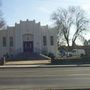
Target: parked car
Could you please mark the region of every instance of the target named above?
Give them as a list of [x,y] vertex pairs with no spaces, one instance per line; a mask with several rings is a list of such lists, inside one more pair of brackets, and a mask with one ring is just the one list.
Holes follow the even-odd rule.
[[86,55],[85,50],[83,49],[74,49],[70,52],[68,52],[68,56],[82,56]]
[[86,54],[84,49],[73,49],[72,51],[72,55],[75,56],[82,56]]
[[68,57],[74,56],[73,55],[73,53],[69,51],[64,53],[66,54],[65,55]]

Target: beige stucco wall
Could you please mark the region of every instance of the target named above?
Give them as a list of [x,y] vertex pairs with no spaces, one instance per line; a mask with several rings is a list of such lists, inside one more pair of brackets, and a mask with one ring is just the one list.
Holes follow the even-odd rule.
[[[13,37],[13,42],[14,40],[13,44],[15,44],[15,31],[14,27],[9,27],[5,30],[0,30],[0,57],[7,53],[9,53],[13,54],[15,49],[15,46],[11,47],[10,46],[10,37]],[[6,43],[6,47],[3,47],[3,42],[2,44],[3,40],[1,39],[4,37],[6,37],[6,41],[7,39]]]
[[[48,35],[48,45],[49,43],[48,47],[48,51],[49,51],[55,54],[56,56],[57,50],[57,34],[56,30],[50,29]],[[50,45],[50,36],[53,36],[54,41],[54,45]]]
[[31,37],[33,42],[34,52],[36,52],[40,50],[41,48],[40,44],[41,46],[41,39],[40,34],[41,32],[40,23],[35,23],[34,19],[33,21],[27,21],[29,20],[25,21],[20,21],[20,24],[16,24],[15,26],[16,32],[15,30],[16,35],[15,33],[15,39],[16,43],[15,46],[17,53],[22,52],[23,52],[23,42],[25,38],[26,37],[23,38],[24,35],[31,35],[34,37]]
[[[47,41],[47,45],[45,46],[43,46],[43,37],[42,40],[42,50],[44,50],[48,51],[48,54],[50,52],[56,55],[57,49],[57,34],[56,30],[52,29],[49,29],[48,26],[44,26],[43,28],[42,26],[42,35],[40,36],[44,37],[42,36],[46,36]],[[50,45],[50,37],[53,36],[54,40],[54,45]]]
[[[41,26],[40,23],[41,22],[37,23],[34,21],[36,20],[30,21],[26,20],[28,21],[20,21],[20,23],[15,23],[15,26],[13,27],[9,27],[5,30],[0,30],[0,57],[5,54],[8,53],[15,54],[23,52],[23,41],[27,41],[27,37],[29,41],[33,41],[33,44],[34,52],[39,52],[39,53],[43,50],[45,49],[46,50],[49,52],[51,52],[55,54],[57,49],[56,40],[56,31],[54,30],[48,29],[48,26]],[[4,36],[7,37],[7,47],[3,47],[2,44],[2,39]],[[12,36],[14,40],[14,46],[11,48],[9,44],[10,36]],[[43,36],[46,36],[47,38],[47,46],[43,46]],[[50,36],[53,36],[54,38],[54,44],[52,47],[50,44]]]
[[2,38],[7,36],[8,38],[7,33],[9,33],[5,30],[1,30],[0,33],[0,56],[1,56],[8,51],[8,47],[3,47],[3,44],[2,41],[3,43]]

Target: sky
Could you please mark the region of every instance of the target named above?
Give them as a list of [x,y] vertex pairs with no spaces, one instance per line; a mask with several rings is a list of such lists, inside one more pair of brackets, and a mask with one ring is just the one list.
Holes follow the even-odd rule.
[[[50,17],[51,17],[51,15],[55,10],[56,12],[57,8],[66,8],[70,6],[79,6],[83,9],[84,9],[87,14],[88,17],[90,17],[90,0],[2,0],[2,8],[3,16],[7,24],[7,25],[12,26],[14,26],[15,22],[18,23],[19,23],[20,20],[25,21],[27,19],[31,20],[35,20],[36,22],[40,22],[42,26],[43,25],[52,25],[53,23],[53,22]],[[87,39],[89,39],[88,34],[87,37],[86,35]]]

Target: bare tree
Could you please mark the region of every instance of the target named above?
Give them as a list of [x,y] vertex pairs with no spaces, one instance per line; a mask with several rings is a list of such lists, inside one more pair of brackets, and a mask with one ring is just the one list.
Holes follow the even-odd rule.
[[2,12],[0,10],[0,29],[2,29],[4,27],[5,23],[5,22],[2,16]]
[[57,12],[53,13],[52,18],[54,21],[55,21],[58,32],[58,38],[65,39],[68,46],[70,46],[69,43],[69,37],[70,33],[69,33],[72,22],[72,17],[71,17],[66,9],[58,9]]
[[85,16],[85,12],[79,7],[71,7],[70,10],[73,14],[73,20],[75,27],[75,32],[72,39],[72,46],[75,46],[75,42],[78,37],[82,38],[80,39],[83,40],[81,39],[85,40],[85,39],[82,34],[84,30],[85,32],[87,29],[88,20],[87,19]]
[[3,14],[1,8],[1,0],[0,1],[0,29],[1,29],[5,26],[5,22],[3,18]]
[[[88,22],[86,18],[85,17],[84,12],[81,8],[77,7],[69,7],[68,9],[64,9],[60,8],[55,12],[53,13],[51,18],[52,18],[53,21],[54,19],[58,32],[58,38],[63,39],[66,41],[68,48],[70,45],[71,42],[73,47],[76,43],[75,42],[78,37],[81,37],[83,31],[87,30],[86,27],[87,29],[87,24]],[[74,27],[75,30],[73,35],[71,39],[70,34],[70,33],[72,29],[71,29],[74,24],[75,28]]]

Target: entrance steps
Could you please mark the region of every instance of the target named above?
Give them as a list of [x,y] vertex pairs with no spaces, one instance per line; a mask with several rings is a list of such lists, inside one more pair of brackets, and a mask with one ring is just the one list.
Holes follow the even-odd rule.
[[20,53],[16,55],[11,57],[7,60],[6,59],[5,65],[35,65],[46,64],[50,64],[51,62],[51,58],[48,57],[41,54],[33,53]]
[[9,62],[10,60],[13,61],[20,61],[27,60],[25,61],[31,60],[29,61],[34,60],[48,60],[52,59],[44,55],[36,53],[32,53],[26,52],[24,53],[20,53],[16,55],[9,58]]

